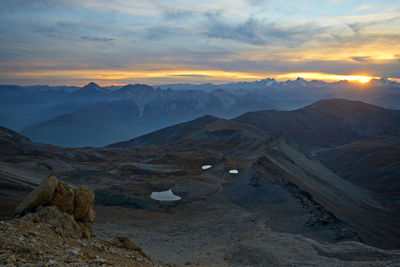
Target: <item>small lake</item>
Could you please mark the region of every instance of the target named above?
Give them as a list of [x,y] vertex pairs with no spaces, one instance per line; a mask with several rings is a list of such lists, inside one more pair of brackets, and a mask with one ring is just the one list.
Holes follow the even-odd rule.
[[181,197],[180,197],[172,192],[172,188],[166,191],[154,192],[151,193],[150,197],[153,199],[160,201],[176,201],[181,200]]

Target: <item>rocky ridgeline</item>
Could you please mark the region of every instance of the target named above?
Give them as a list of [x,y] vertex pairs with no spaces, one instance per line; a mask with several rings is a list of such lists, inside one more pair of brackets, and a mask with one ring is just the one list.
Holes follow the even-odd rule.
[[10,221],[0,221],[0,266],[6,265],[13,266],[62,266],[66,265],[79,266],[165,266],[164,264],[152,262],[148,255],[143,252],[141,248],[134,243],[129,238],[120,236],[113,241],[106,241],[93,237],[91,228],[96,216],[93,206],[95,195],[86,185],[75,188],[59,180],[53,176],[49,176],[22,201],[15,211],[18,218]]

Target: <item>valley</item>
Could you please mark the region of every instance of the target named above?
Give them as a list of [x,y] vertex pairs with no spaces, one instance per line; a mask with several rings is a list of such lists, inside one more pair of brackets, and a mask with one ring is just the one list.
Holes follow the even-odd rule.
[[[398,264],[400,260],[398,249],[400,245],[400,209],[393,196],[399,196],[396,190],[386,198],[386,191],[375,190],[366,182],[354,180],[349,175],[341,176],[341,163],[331,171],[308,151],[324,148],[317,156],[325,162],[323,154],[336,151],[335,145],[350,143],[354,140],[374,140],[375,135],[395,131],[400,120],[399,112],[380,108],[359,102],[335,99],[319,102],[294,112],[284,112],[283,122],[292,116],[305,116],[316,117],[312,130],[305,124],[282,128],[276,127],[277,123],[270,123],[272,114],[267,111],[245,114],[237,119],[229,120],[208,116],[172,126],[134,139],[97,148],[66,148],[32,142],[14,131],[2,127],[0,136],[1,154],[1,218],[10,218],[13,209],[24,196],[47,175],[51,174],[72,185],[86,184],[96,195],[95,209],[98,215],[93,227],[95,235],[106,239],[120,235],[127,236],[145,250],[153,259],[183,265],[221,266],[226,265],[258,265],[269,262],[273,265],[345,264],[351,266],[373,266]],[[333,105],[344,112],[336,119],[335,126],[347,131],[329,133],[329,108]],[[152,193],[171,190],[181,200],[164,202],[151,198]],[[311,130],[321,139],[306,139]],[[346,122],[350,120],[358,122],[349,126]],[[357,157],[362,158],[361,154],[370,152],[359,151]],[[369,168],[379,171],[368,163]]]

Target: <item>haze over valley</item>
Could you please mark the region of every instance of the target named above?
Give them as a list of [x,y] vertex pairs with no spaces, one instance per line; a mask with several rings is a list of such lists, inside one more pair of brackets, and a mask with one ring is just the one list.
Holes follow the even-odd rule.
[[400,96],[400,84],[386,79],[372,79],[366,83],[342,81],[333,83],[314,80],[310,81],[299,79],[280,82],[273,79],[267,79],[251,82],[243,82],[223,84],[176,84],[153,86],[139,84],[111,87],[102,87],[92,82],[83,87],[71,87],[31,86],[25,87],[0,85],[1,107],[0,124],[4,126],[22,133],[34,141],[70,147],[93,146],[102,146],[148,133],[155,130],[202,116],[208,114],[224,118],[233,118],[246,112],[264,110],[295,110],[322,99],[341,98],[358,100],[392,109],[400,109],[400,101],[396,101]]

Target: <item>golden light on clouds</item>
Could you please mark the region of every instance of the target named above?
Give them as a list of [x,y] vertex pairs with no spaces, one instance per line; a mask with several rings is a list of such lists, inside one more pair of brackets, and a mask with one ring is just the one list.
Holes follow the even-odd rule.
[[237,81],[252,81],[267,78],[273,78],[280,80],[296,79],[298,77],[308,80],[321,80],[330,82],[344,80],[363,83],[367,83],[374,78],[378,79],[381,78],[367,75],[344,75],[310,72],[302,72],[279,74],[234,72],[218,70],[177,70],[155,71],[131,71],[123,70],[119,71],[113,70],[53,70],[51,71],[15,73],[8,73],[8,77],[21,77],[33,79],[46,79],[53,80],[69,78],[73,80],[100,81],[104,84],[119,84],[141,82],[146,82],[150,84],[154,81],[161,79],[174,81],[175,79],[183,81],[189,80],[197,82],[204,82],[204,80],[218,80],[222,82]]
[[218,70],[177,70],[155,71],[133,71],[123,70],[119,71],[113,70],[54,70],[50,71],[31,72],[15,73],[8,73],[8,77],[28,77],[33,79],[48,78],[46,79],[63,78],[83,79],[90,80],[124,80],[141,79],[164,78],[172,78],[197,77],[202,79],[209,78],[227,80],[250,80],[261,79],[265,77],[265,75],[256,74],[241,72],[234,72]]

